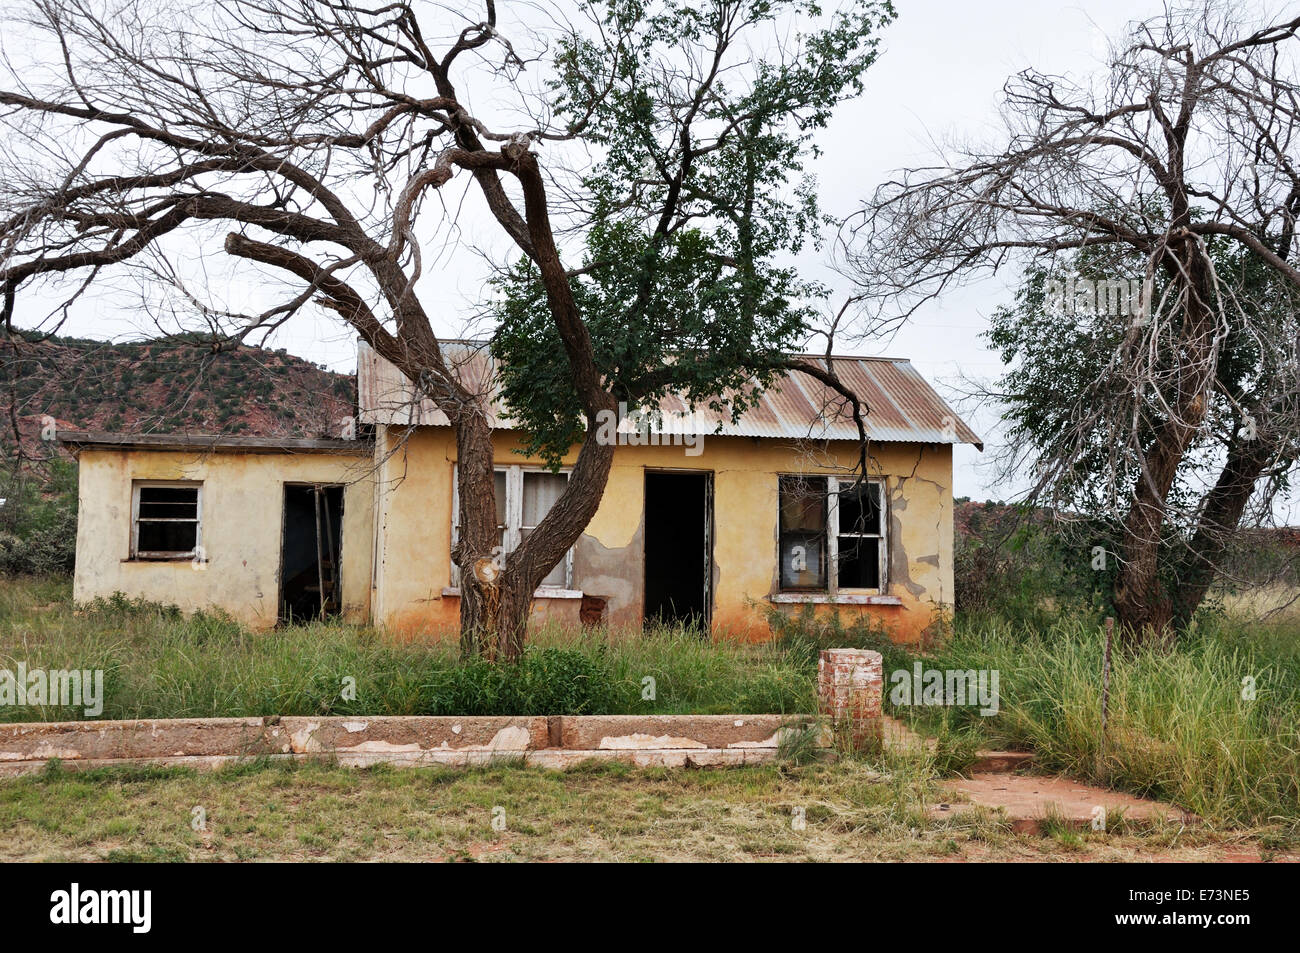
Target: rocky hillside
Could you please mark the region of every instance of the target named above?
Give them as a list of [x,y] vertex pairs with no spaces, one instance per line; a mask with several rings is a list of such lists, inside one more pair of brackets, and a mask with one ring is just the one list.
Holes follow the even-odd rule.
[[14,461],[15,430],[19,433],[26,460],[47,458],[53,448],[40,438],[43,421],[53,418],[58,428],[133,433],[191,433],[272,436],[338,436],[344,419],[355,414],[355,381],[352,376],[334,373],[283,351],[241,346],[217,352],[194,341],[176,338],[120,344],[78,339],[26,337],[0,334],[0,439],[7,461]]

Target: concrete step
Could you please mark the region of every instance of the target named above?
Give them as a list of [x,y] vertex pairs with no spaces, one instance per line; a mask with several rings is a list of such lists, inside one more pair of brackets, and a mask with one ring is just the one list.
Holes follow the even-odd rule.
[[1095,824],[1104,811],[1107,816],[1119,810],[1128,820],[1161,821],[1186,824],[1196,822],[1196,817],[1172,805],[1075,781],[1067,778],[987,772],[977,772],[967,778],[955,779],[944,784],[944,789],[953,799],[936,805],[928,812],[935,818],[959,816],[978,806],[1001,812],[1010,822],[1016,833],[1038,834],[1043,832],[1044,823],[1050,816],[1077,830],[1097,829]]

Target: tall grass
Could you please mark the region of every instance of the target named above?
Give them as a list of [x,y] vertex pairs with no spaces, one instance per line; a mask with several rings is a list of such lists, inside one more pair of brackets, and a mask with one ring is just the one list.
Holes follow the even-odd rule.
[[[575,633],[553,629],[540,632],[516,667],[459,659],[455,641],[395,642],[373,628],[332,623],[287,626],[268,631],[253,631],[220,614],[183,615],[177,608],[117,598],[74,607],[66,587],[39,580],[0,580],[0,668],[93,669],[105,672],[104,718],[144,718],[340,714],[505,714],[811,712],[815,707],[813,683],[805,669],[779,649],[710,643],[687,631],[666,629],[633,639],[613,637],[602,631]],[[0,707],[0,721],[84,718],[80,707]]]
[[953,710],[949,716],[981,730],[989,745],[1034,749],[1040,766],[1175,802],[1208,820],[1231,823],[1295,825],[1300,817],[1300,658],[1293,650],[1298,633],[1292,632],[1285,652],[1280,634],[1220,620],[1184,637],[1176,646],[1113,653],[1106,734],[1101,729],[1103,635],[1095,625],[1066,621],[1035,630],[994,623],[958,628],[952,639],[923,664],[934,668],[999,670],[1001,707],[997,716],[981,717],[975,708]]
[[[875,648],[884,656],[885,708],[937,739],[955,765],[967,760],[974,746],[1032,749],[1041,768],[1171,801],[1214,823],[1282,826],[1291,838],[1300,836],[1300,625],[1294,617],[1260,623],[1241,621],[1219,611],[1207,611],[1175,646],[1113,653],[1107,727],[1103,740],[1101,721],[1103,631],[1089,618],[1060,618],[1047,626],[1008,622],[989,617],[960,617],[942,645],[925,652],[892,643],[881,629],[862,623],[845,625],[835,618],[771,618],[785,649],[815,658],[818,649],[836,645]],[[986,718],[977,707],[895,706],[891,699],[891,673],[901,671],[909,678],[917,660],[927,669],[996,670],[999,674],[999,713]]]
[[[546,629],[536,633],[518,667],[459,660],[452,642],[397,643],[368,627],[316,623],[255,632],[217,614],[182,615],[177,609],[117,599],[76,607],[65,584],[0,579],[0,668],[100,668],[106,672],[105,718],[342,714],[805,713],[815,711],[815,663],[822,647],[873,647],[884,653],[886,707],[939,738],[939,748],[953,765],[966,762],[977,745],[1032,748],[1044,768],[1170,800],[1214,823],[1280,826],[1300,837],[1300,627],[1291,619],[1268,625],[1243,625],[1220,613],[1204,613],[1196,630],[1170,649],[1114,654],[1107,731],[1101,732],[1102,634],[1092,620],[1062,619],[1045,627],[961,617],[946,642],[923,655],[889,641],[886,631],[863,622],[846,625],[833,618],[773,616],[774,641],[761,646],[706,641],[690,631],[669,629],[632,633]],[[895,708],[890,701],[890,674],[919,661],[928,668],[998,670],[1000,702],[997,716],[981,717],[976,708]],[[0,707],[0,720],[48,720],[83,717],[79,709]],[[355,700],[341,697],[345,678],[355,679]],[[1248,677],[1256,692],[1242,694]]]

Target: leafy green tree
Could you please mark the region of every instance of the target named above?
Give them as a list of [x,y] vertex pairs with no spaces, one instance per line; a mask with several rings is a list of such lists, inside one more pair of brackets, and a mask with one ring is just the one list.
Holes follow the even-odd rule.
[[[742,35],[761,25],[818,13],[813,3],[613,3],[604,8],[607,34],[620,38],[612,45],[576,38],[560,52],[561,76],[553,84],[558,109],[574,124],[586,122],[586,138],[605,156],[581,179],[593,208],[571,287],[593,342],[595,363],[617,401],[634,409],[671,393],[697,404],[740,415],[774,377],[793,368],[788,355],[807,339],[826,289],[798,277],[789,257],[818,240],[824,222],[809,165],[819,154],[815,137],[838,103],[861,92],[863,74],[878,55],[876,31],[894,15],[889,4],[857,2],[833,14],[822,27],[798,34],[793,50],[777,64],[761,60],[739,68],[731,63]],[[546,292],[537,267],[526,258],[499,280],[503,301],[493,342],[507,401],[531,439],[525,449],[554,461],[585,436],[580,402],[565,367],[552,359],[562,344],[544,305]],[[670,65],[685,52],[706,65],[705,74]],[[595,76],[610,76],[605,94],[593,103],[588,91]]]
[[[1092,565],[1096,578],[1113,587],[1121,579],[1114,561],[1123,548],[1124,501],[1136,493],[1146,456],[1154,450],[1164,417],[1165,392],[1153,389],[1135,409],[1136,425],[1120,416],[1097,418],[1088,408],[1132,399],[1107,393],[1118,388],[1103,370],[1124,353],[1127,339],[1150,318],[1147,312],[1117,314],[1095,306],[1095,292],[1078,283],[1091,280],[1094,289],[1114,275],[1141,273],[1143,257],[1123,248],[1096,246],[1062,257],[1052,268],[1030,267],[1012,305],[995,310],[987,336],[1008,367],[990,393],[1003,405],[1010,469],[1034,473],[1073,525],[1070,537],[1078,542],[1075,563]],[[1296,397],[1295,366],[1288,366],[1286,348],[1274,348],[1260,333],[1267,328],[1284,340],[1295,337],[1300,293],[1248,248],[1214,237],[1205,244],[1219,284],[1222,344],[1202,425],[1189,441],[1165,499],[1166,509],[1157,558],[1158,581],[1171,602],[1171,625],[1180,630],[1189,624],[1233,546],[1242,519],[1268,520],[1270,502],[1288,487],[1300,446],[1295,433],[1274,425],[1261,432],[1264,420],[1274,421]],[[1173,347],[1156,352],[1150,374],[1157,380],[1176,380],[1181,356]],[[1086,306],[1062,311],[1060,274],[1072,275]],[[1157,272],[1147,293],[1153,303],[1176,293],[1174,280]],[[1165,333],[1174,341],[1183,333],[1184,313],[1173,311]],[[1237,461],[1247,451],[1262,463],[1244,475]],[[1093,421],[1080,441],[1078,420]],[[1254,514],[1246,508],[1256,494]],[[1255,495],[1261,476],[1268,481]],[[1099,561],[1092,547],[1105,551]]]
[[[1025,70],[1006,83],[999,141],[985,147],[954,143],[928,164],[898,173],[846,225],[844,262],[858,277],[866,308],[897,321],[956,283],[1012,265],[1029,269],[1030,283],[1017,306],[1021,317],[995,333],[1026,370],[1006,386],[1025,420],[1012,434],[1011,455],[1029,467],[1036,503],[1084,505],[1116,526],[1114,608],[1127,635],[1167,637],[1184,625],[1201,600],[1229,539],[1243,521],[1264,512],[1294,473],[1300,434],[1300,340],[1291,299],[1300,288],[1300,248],[1295,239],[1300,206],[1300,83],[1294,53],[1300,22],[1294,11],[1265,17],[1224,0],[1191,0],[1168,7],[1116,41],[1103,75],[1081,80],[1049,70]],[[1041,300],[1046,280],[1071,283],[1107,321],[1092,321],[1077,309],[1044,315]],[[1151,291],[1148,305],[1132,310],[1133,282]]]

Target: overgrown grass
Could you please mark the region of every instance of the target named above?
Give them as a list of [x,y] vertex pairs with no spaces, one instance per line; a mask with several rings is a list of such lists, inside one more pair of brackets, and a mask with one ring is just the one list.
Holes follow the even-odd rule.
[[[1113,652],[1106,733],[1101,731],[1103,633],[1089,621],[1064,619],[1042,628],[988,620],[959,620],[950,638],[925,655],[884,641],[872,630],[802,620],[787,627],[786,642],[853,644],[877,648],[885,655],[885,707],[940,739],[939,749],[958,767],[975,746],[1034,749],[1040,767],[1175,802],[1213,823],[1273,827],[1287,841],[1300,836],[1300,626],[1288,619],[1253,624],[1236,621],[1218,611],[1199,617],[1196,629],[1172,647]],[[916,660],[927,669],[998,671],[1000,700],[998,715],[981,717],[978,707],[908,707],[892,704],[890,673],[902,670],[908,678]]]
[[[1247,626],[1220,612],[1206,612],[1193,633],[1171,649],[1114,654],[1107,731],[1100,732],[1102,633],[1091,621],[1065,619],[1038,628],[986,619],[960,619],[945,643],[925,653],[891,643],[882,628],[827,619],[773,617],[774,641],[760,646],[705,641],[688,631],[664,630],[635,634],[541,630],[517,668],[458,659],[453,643],[397,643],[370,628],[321,623],[255,633],[219,615],[183,616],[175,609],[117,599],[75,608],[66,585],[39,580],[0,581],[0,668],[102,668],[106,674],[105,718],[357,714],[484,714],[813,712],[817,653],[828,646],[870,647],[885,655],[886,708],[937,739],[931,766],[940,774],[966,767],[979,747],[1032,747],[1041,767],[1172,801],[1215,824],[1267,828],[1285,844],[1300,838],[1300,629],[1293,618]],[[926,668],[999,671],[999,715],[981,718],[976,708],[903,708],[890,702],[891,674],[920,660]],[[0,720],[45,720],[83,717],[79,709],[5,707]],[[341,695],[347,678],[355,679],[355,700]],[[1247,677],[1256,691],[1242,694]]]
[[[710,643],[685,630],[660,630],[630,640],[599,631],[580,634],[551,629],[539,632],[517,667],[459,658],[455,642],[405,643],[390,640],[374,629],[337,623],[287,626],[270,631],[253,631],[220,614],[184,615],[175,608],[117,598],[74,607],[67,586],[42,580],[0,580],[0,668],[95,669],[105,672],[104,718],[141,718],[340,714],[505,714],[811,712],[815,707],[813,679],[802,661],[779,648]],[[84,717],[81,708],[28,706],[0,708],[0,720],[58,720]]]

